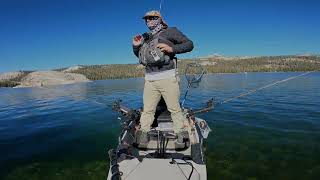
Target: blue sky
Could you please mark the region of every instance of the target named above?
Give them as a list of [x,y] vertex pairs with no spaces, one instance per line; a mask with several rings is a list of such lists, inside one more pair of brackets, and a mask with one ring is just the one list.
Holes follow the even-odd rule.
[[[70,66],[80,64],[113,64],[136,63],[138,59],[132,54],[131,44],[132,38],[135,34],[148,31],[141,18],[147,10],[158,9],[160,0],[15,0],[0,0],[0,72],[23,70],[43,70]],[[225,56],[246,55],[252,56],[267,55],[285,55],[311,53],[320,55],[320,3],[315,0],[304,1],[246,0],[241,1],[231,0],[163,0],[162,13],[169,26],[176,26],[191,39],[194,41],[195,47],[194,51],[177,57],[184,58],[205,56],[217,53]]]

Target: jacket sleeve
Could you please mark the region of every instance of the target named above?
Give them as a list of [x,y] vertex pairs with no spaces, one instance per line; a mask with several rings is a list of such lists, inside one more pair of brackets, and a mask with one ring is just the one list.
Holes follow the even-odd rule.
[[184,53],[192,51],[194,47],[193,44],[194,43],[181,32],[176,28],[174,28],[176,27],[172,28],[170,34],[170,38],[174,44],[173,49],[173,53],[176,54]]
[[139,57],[139,51],[141,47],[141,44],[140,46],[136,46],[132,45],[133,51],[136,56]]

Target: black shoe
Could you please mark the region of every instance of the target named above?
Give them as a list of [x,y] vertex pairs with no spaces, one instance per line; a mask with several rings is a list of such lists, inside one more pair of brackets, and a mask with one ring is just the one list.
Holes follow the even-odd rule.
[[142,148],[146,148],[148,144],[149,141],[147,133],[141,130],[138,130],[136,133],[136,142],[138,145],[138,146]]

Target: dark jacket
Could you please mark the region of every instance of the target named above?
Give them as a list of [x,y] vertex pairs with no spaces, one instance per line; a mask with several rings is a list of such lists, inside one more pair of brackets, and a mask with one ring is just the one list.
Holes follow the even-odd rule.
[[[152,72],[158,72],[173,69],[175,68],[173,60],[175,56],[175,54],[179,54],[189,52],[193,49],[193,42],[189,39],[181,32],[175,27],[169,27],[160,31],[159,38],[159,43],[164,43],[168,45],[173,48],[173,53],[169,54],[171,60],[170,60],[169,64],[168,64],[161,66],[146,66],[146,71],[147,73]],[[133,46],[133,50],[134,54],[138,57],[141,45],[139,46]]]

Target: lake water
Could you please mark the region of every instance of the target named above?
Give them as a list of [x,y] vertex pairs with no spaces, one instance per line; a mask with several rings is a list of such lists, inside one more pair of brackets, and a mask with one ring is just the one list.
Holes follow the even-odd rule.
[[[121,99],[126,106],[134,108],[142,107],[143,78],[135,78],[123,80],[107,80],[46,88],[26,88],[20,89],[0,88],[0,179],[105,179],[108,166],[107,150],[115,146],[120,129],[117,114],[111,110],[111,105],[114,100]],[[208,179],[319,179],[320,173],[320,73],[316,72],[257,92],[216,107],[213,111],[198,116],[207,120],[213,131],[207,141],[207,156]],[[185,105],[194,108],[204,107],[206,101],[213,98],[218,102],[255,88],[261,87],[276,81],[301,74],[299,71],[290,73],[263,73],[213,74],[205,76],[198,88],[191,90]],[[181,80],[181,87],[182,96],[185,91],[185,81]]]

